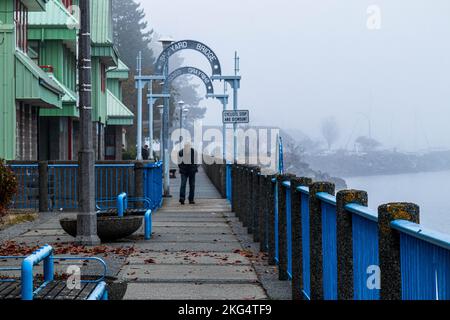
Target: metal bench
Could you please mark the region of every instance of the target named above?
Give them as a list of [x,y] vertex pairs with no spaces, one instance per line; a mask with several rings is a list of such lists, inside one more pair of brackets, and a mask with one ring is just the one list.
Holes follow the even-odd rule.
[[[107,267],[104,261],[98,258],[82,257],[55,257],[51,246],[46,245],[27,257],[12,256],[4,257],[0,257],[0,260],[6,260],[19,259],[23,260],[21,267],[6,267],[0,268],[0,272],[10,272],[21,271],[21,279],[0,279],[0,300],[23,300],[27,301],[38,300],[108,300],[108,294],[106,282],[104,280],[107,273]],[[66,281],[55,279],[54,260],[67,261],[94,261],[100,263],[104,269],[104,273],[102,277],[96,280],[80,280],[81,287],[70,289]],[[44,278],[42,284],[36,285],[33,273],[35,267],[43,263]]]
[[[152,222],[153,210],[150,208],[154,208],[155,206],[151,199],[145,198],[129,198],[126,193],[121,193],[116,199],[112,200],[104,200],[97,203],[98,215],[116,215],[120,217],[129,216],[144,216],[144,232],[145,240],[150,240],[152,236]],[[102,207],[98,205],[101,203],[111,203],[115,201],[116,207]],[[132,204],[143,204],[143,208],[130,208],[129,205]]]

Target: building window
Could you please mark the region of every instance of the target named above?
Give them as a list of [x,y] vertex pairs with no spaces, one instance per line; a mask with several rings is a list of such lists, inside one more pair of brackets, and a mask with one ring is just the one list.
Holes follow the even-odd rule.
[[62,4],[63,3],[65,7],[69,9],[72,5],[72,0],[62,0]]
[[106,66],[103,64],[101,64],[100,73],[101,71],[101,90],[104,94],[106,91]]
[[14,17],[16,28],[16,46],[24,52],[26,53],[28,51],[27,47],[28,45],[27,41],[28,25],[28,8],[19,0],[15,0],[15,13]]

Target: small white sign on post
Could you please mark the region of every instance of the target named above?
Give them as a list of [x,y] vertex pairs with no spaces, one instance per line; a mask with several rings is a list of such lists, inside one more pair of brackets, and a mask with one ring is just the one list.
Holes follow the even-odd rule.
[[249,110],[238,110],[236,111],[224,111],[223,114],[223,123],[226,124],[246,124],[250,122],[250,114]]

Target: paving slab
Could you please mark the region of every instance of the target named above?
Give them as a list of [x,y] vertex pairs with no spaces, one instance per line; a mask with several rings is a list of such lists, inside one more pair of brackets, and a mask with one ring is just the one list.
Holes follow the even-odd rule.
[[[190,234],[170,233],[155,233],[152,238],[151,242],[193,242],[191,243],[200,242],[217,243],[236,242],[236,238],[232,233],[224,234],[213,234],[215,233],[208,234],[204,234],[200,235],[191,233]],[[137,234],[143,235],[143,233],[139,233]]]
[[204,222],[154,222],[153,225],[155,227],[189,227],[210,228],[221,227],[223,228],[228,226],[224,219],[223,221],[225,222],[210,222],[212,223]]
[[259,285],[251,284],[196,284],[184,283],[181,287],[179,284],[167,283],[154,283],[150,284],[132,283],[128,285],[126,294],[124,298],[126,300],[212,300],[265,300],[267,297],[264,291]]
[[[146,242],[138,242],[134,244],[135,248],[142,250],[150,250],[158,252],[179,252],[183,251],[194,252],[233,252],[237,250],[241,250],[242,248],[239,242],[214,243],[210,242],[155,242],[150,241]],[[111,244],[116,247],[122,244]]]
[[236,266],[232,265],[218,266],[192,265],[164,265],[152,264],[150,265],[128,265],[120,272],[120,277],[133,282],[153,282],[176,283],[190,283],[194,282],[211,283],[245,283],[258,281],[256,274],[251,266]]
[[202,227],[161,227],[163,226],[158,227],[154,227],[153,231],[157,234],[163,234],[167,233],[178,234],[191,234],[200,235],[205,234],[203,235],[212,234],[219,234],[230,233],[232,232],[231,228],[227,225],[226,227],[210,227],[206,228]]
[[57,229],[41,229],[39,225],[38,229],[33,230],[23,234],[22,237],[30,237],[49,236],[62,236],[67,235],[61,228]]
[[127,263],[131,265],[143,265],[148,264],[150,260],[152,264],[171,265],[244,265],[252,265],[249,259],[239,254],[233,253],[210,253],[188,252],[148,252],[150,253],[134,254],[127,259]]

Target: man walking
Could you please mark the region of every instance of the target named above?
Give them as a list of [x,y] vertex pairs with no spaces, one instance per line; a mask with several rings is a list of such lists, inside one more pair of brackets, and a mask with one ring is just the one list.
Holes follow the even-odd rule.
[[187,184],[189,180],[189,190],[190,188],[189,196],[189,204],[195,204],[195,179],[198,172],[198,166],[199,165],[195,164],[196,160],[196,152],[192,147],[190,143],[186,143],[183,149],[179,153],[179,159],[180,157],[179,166],[179,170],[181,177],[180,202],[184,206],[186,199],[186,194]]
[[149,160],[150,155],[149,146],[147,145],[146,144],[142,150],[142,154],[143,160],[147,160],[145,161]]

